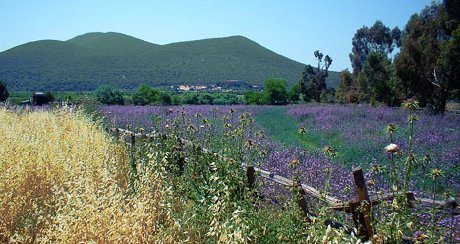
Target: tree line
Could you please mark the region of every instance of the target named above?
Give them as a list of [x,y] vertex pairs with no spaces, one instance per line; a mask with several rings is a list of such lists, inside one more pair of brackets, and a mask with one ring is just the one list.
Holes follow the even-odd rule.
[[442,3],[434,2],[427,6],[419,13],[412,15],[402,31],[397,27],[390,29],[381,21],[376,21],[372,27],[364,26],[357,30],[352,40],[352,49],[349,56],[353,71],[344,70],[340,74],[340,82],[336,90],[327,87],[325,82],[333,59],[317,50],[313,53],[317,62],[316,68],[310,65],[306,66],[299,82],[287,92],[285,80],[272,80],[266,81],[263,93],[248,92],[245,96],[246,104],[277,104],[296,103],[300,101],[309,102],[347,103],[382,104],[389,106],[400,106],[402,102],[410,98],[416,99],[423,106],[428,108],[435,113],[444,113],[448,99],[460,101],[460,0],[446,0]]
[[150,85],[142,84],[132,93],[126,93],[114,87],[106,85],[99,87],[94,93],[94,97],[99,103],[110,105],[120,105],[131,104],[140,106],[151,105],[179,105],[190,104],[205,105],[203,104],[226,105],[243,104],[244,102],[241,94],[229,93],[221,93],[197,92],[172,93],[167,91],[163,91],[149,86]]
[[[352,40],[353,47],[349,57],[352,64],[352,72],[345,70],[341,72],[339,86],[336,91],[336,100],[341,103],[381,103],[391,106],[399,106],[404,99],[413,98],[418,100],[421,106],[426,106],[436,113],[443,113],[448,99],[460,100],[460,0],[446,0],[441,3],[434,2],[419,13],[412,15],[402,31],[396,27],[391,30],[380,21],[376,21],[374,25],[370,27],[364,26],[357,30]],[[400,53],[393,54],[396,49]]]

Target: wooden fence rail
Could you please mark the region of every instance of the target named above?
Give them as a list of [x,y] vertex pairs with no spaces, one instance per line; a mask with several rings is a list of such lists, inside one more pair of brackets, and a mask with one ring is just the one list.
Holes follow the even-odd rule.
[[[380,195],[376,197],[370,197],[366,185],[363,172],[361,168],[353,170],[353,176],[356,188],[357,195],[356,199],[344,201],[320,191],[311,186],[297,182],[263,169],[250,165],[243,164],[242,167],[245,168],[249,187],[254,187],[257,176],[270,180],[284,186],[297,188],[297,202],[308,222],[311,216],[316,216],[308,208],[307,199],[307,195],[320,201],[326,204],[329,211],[341,211],[352,214],[353,221],[360,237],[364,240],[368,240],[373,236],[374,230],[371,223],[372,217],[372,212],[371,208],[383,202],[392,200],[395,196],[404,195],[410,207],[423,209],[428,208],[436,208],[442,211],[446,211],[452,215],[456,215],[460,214],[460,210],[457,203],[453,198],[446,201],[433,201],[432,199],[416,198],[413,192],[400,193],[396,194],[390,193]],[[134,148],[136,138],[141,138],[149,142],[153,142],[158,138],[167,139],[167,134],[143,133],[137,133],[127,130],[119,128],[112,128],[107,131],[114,134],[117,140],[124,139],[124,141],[130,144],[132,151]],[[212,153],[211,151],[185,139],[179,138],[178,142],[182,147],[187,146],[198,148],[204,153]],[[344,228],[347,232],[351,231],[349,227],[328,221],[330,222],[326,222],[334,227]],[[414,242],[413,238],[407,237],[403,237],[404,241]],[[178,165],[182,170],[185,165]],[[219,156],[229,160],[233,160],[220,155]]]

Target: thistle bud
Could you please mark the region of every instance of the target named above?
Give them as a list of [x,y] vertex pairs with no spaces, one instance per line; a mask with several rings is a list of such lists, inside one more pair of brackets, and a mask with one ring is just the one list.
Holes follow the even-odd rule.
[[374,186],[376,182],[375,183],[375,179],[371,179],[367,181],[367,185],[370,187]]
[[443,171],[439,169],[432,169],[430,173],[430,175],[433,179],[434,180],[435,180],[440,177],[444,175]]
[[253,143],[251,139],[247,139],[245,145],[246,147],[250,147],[254,144]]
[[415,110],[419,108],[419,102],[414,99],[410,99],[406,100],[406,101],[402,103],[402,108],[408,110]]
[[299,130],[299,132],[302,136],[306,133],[306,129],[303,127],[302,126]]
[[331,148],[333,147],[329,145],[327,146],[323,149],[323,150],[325,154],[332,157],[336,157],[337,155],[337,154],[333,148]]
[[291,168],[293,168],[297,167],[300,163],[301,162],[297,159],[295,159],[291,161],[288,166]]
[[388,133],[392,133],[396,131],[397,127],[397,125],[393,123],[391,123],[387,125],[386,130]]

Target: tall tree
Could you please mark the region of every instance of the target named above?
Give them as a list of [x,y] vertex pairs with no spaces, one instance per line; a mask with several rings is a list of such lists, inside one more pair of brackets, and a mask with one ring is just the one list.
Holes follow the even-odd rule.
[[444,0],[444,5],[446,9],[447,13],[452,20],[460,21],[460,0]]
[[390,83],[391,76],[390,69],[390,62],[385,54],[376,52],[372,52],[367,58],[362,71],[363,78],[367,81],[368,89],[370,91],[371,95],[370,99],[372,103],[377,102],[384,102],[388,105],[392,105],[391,100],[392,97]]
[[392,31],[387,27],[380,21],[376,21],[373,26],[369,28],[365,26],[357,30],[352,40],[352,52],[349,56],[351,61],[355,78],[359,75],[367,58],[370,53],[375,52],[381,53],[386,55],[390,55],[393,51],[395,47],[399,47],[401,44],[401,32],[397,26]]
[[405,28],[402,42],[401,51],[396,60],[396,74],[401,80],[407,97],[411,97],[415,96],[421,103],[421,105],[428,105],[432,106],[435,113],[443,113],[446,105],[450,90],[460,87],[459,73],[460,41],[460,28],[455,17],[450,17],[445,4],[433,3],[423,9],[420,14],[416,14],[411,17]]
[[4,82],[0,80],[0,102],[4,102],[9,97],[9,93],[5,83]]
[[365,26],[357,30],[352,40],[352,51],[350,54],[350,59],[353,69],[353,77],[355,93],[354,94],[360,103],[379,102],[383,102],[393,106],[392,91],[389,91],[389,84],[395,81],[391,67],[392,57],[392,53],[396,47],[400,47],[401,43],[401,30],[397,27],[391,29],[383,24],[381,21],[376,21],[373,26],[369,27]]
[[313,52],[318,63],[316,69],[309,65],[306,66],[304,71],[302,75],[302,78],[300,82],[301,91],[304,95],[304,100],[308,103],[311,99],[320,103],[321,93],[326,90],[326,79],[328,75],[328,69],[332,63],[332,59],[329,55],[324,56],[319,50]]
[[353,103],[357,102],[357,98],[355,90],[355,84],[353,80],[352,74],[347,69],[342,71],[341,70],[339,85],[336,91],[336,98],[337,102],[342,103]]

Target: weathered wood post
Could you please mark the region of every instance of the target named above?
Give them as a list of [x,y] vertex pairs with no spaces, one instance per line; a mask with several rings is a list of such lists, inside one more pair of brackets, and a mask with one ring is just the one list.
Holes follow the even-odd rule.
[[415,203],[416,199],[414,193],[412,192],[408,192],[406,193],[407,203],[410,208],[414,208],[415,207]]
[[248,166],[247,164],[246,169],[247,185],[249,189],[250,195],[252,198],[252,203],[255,204],[258,197],[258,194],[255,190],[254,192],[255,187],[256,175],[256,171],[254,167],[255,166]]
[[251,190],[254,189],[255,182],[255,178],[256,179],[254,166],[247,166],[246,169],[246,174],[248,181],[248,186]]
[[370,200],[365,181],[363,172],[361,168],[354,170],[353,173],[354,181],[357,189],[358,201],[350,203],[350,206],[352,211],[354,223],[358,230],[358,235],[365,240],[369,240],[373,235],[373,231],[371,221],[372,223],[372,215],[371,211]]
[[119,141],[120,137],[120,133],[119,128],[115,128],[114,133],[115,131],[115,136],[117,143]]
[[308,222],[311,222],[309,209],[308,208],[305,190],[303,189],[300,181],[296,181],[298,182],[295,182],[295,189],[296,193],[297,203],[299,207],[302,211]]
[[136,141],[135,143],[135,133],[131,132],[130,135],[131,140],[130,141],[131,149],[132,153],[134,153],[134,149]]
[[136,136],[134,132],[129,132],[130,134],[130,138],[131,156],[131,167],[132,173],[134,178],[137,178],[137,170],[135,158],[135,152]]
[[453,231],[454,225],[453,227],[454,217],[454,209],[458,207],[458,203],[456,202],[454,198],[449,198],[446,203],[448,208],[449,208],[450,212],[451,222],[450,229],[450,233],[451,231],[449,238],[450,243],[453,243],[454,233],[454,229]]

